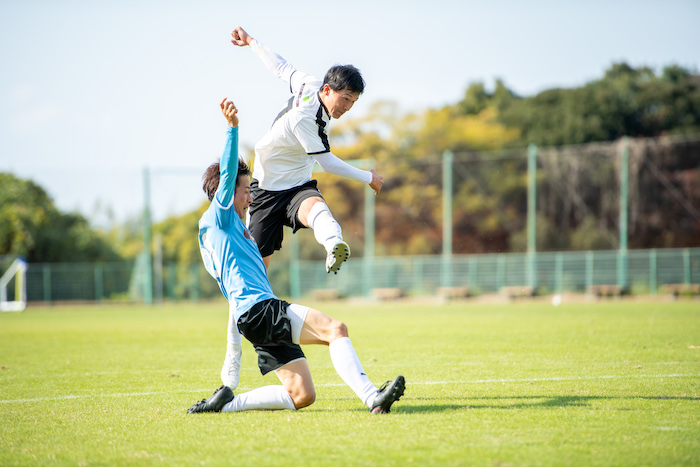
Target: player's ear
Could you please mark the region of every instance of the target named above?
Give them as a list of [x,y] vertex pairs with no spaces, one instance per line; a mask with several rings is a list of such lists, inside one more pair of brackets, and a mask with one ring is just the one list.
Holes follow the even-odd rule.
[[322,90],[323,94],[328,95],[330,94],[331,88],[329,84],[327,82],[325,85],[324,83]]

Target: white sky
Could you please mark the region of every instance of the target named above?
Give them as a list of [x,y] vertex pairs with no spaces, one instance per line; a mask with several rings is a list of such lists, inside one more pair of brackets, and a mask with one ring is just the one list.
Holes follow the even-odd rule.
[[152,207],[156,220],[191,210],[204,200],[199,180],[204,168],[222,154],[226,124],[217,105],[223,96],[234,99],[240,110],[242,143],[251,147],[264,133],[288,96],[285,85],[271,75],[250,49],[231,46],[229,33],[237,24],[302,70],[321,77],[335,63],[352,63],[362,70],[368,88],[349,115],[361,118],[372,103],[382,100],[396,101],[404,112],[457,103],[470,82],[481,81],[491,90],[497,77],[516,93],[526,96],[554,87],[574,87],[599,78],[613,62],[625,60],[632,66],[649,66],[657,70],[674,63],[697,71],[700,64],[700,2],[694,0],[643,1],[473,1],[469,0],[313,2],[303,1],[55,0],[0,0],[0,170],[34,180],[46,189],[62,211],[79,211],[96,224],[106,224],[106,207],[113,211],[117,222],[140,215],[143,204],[143,168],[151,167]]

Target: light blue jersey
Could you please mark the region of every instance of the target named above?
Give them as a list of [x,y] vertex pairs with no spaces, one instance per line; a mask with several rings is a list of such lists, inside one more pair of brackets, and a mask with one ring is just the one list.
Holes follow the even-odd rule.
[[274,295],[267,275],[267,271],[257,246],[250,233],[234,210],[234,198],[235,186],[238,174],[238,127],[229,127],[227,143],[220,162],[220,181],[215,195],[209,207],[199,221],[199,241],[200,249],[205,266],[210,275],[216,279],[225,297],[235,308],[235,321],[256,303],[263,300],[278,298]]

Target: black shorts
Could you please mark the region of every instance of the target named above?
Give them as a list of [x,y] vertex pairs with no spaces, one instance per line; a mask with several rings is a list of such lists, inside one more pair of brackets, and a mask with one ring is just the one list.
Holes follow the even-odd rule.
[[323,197],[317,187],[317,180],[312,180],[302,185],[283,191],[270,191],[259,188],[257,180],[253,179],[251,186],[251,193],[253,201],[249,208],[250,219],[249,229],[257,244],[262,257],[266,257],[281,249],[283,237],[283,226],[290,226],[294,232],[305,227],[299,220],[297,216],[298,209],[304,200],[311,197]]
[[260,370],[263,375],[276,370],[294,360],[306,357],[298,344],[294,344],[292,340],[292,328],[290,319],[287,315],[288,302],[276,299],[268,299],[257,303],[239,318],[237,323],[240,333],[252,343],[258,356],[258,363]]

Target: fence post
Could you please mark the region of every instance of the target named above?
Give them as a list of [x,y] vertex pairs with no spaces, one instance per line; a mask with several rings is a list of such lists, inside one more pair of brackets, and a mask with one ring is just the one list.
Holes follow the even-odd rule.
[[506,259],[505,254],[499,254],[496,261],[497,267],[497,274],[496,292],[500,291],[501,288],[505,286],[505,265]]
[[650,273],[649,271],[650,279],[650,291],[651,295],[657,295],[657,254],[656,249],[650,249],[649,252],[649,259]]
[[201,295],[198,265],[199,264],[193,263],[190,269],[191,273],[192,292],[192,301],[199,301]]
[[51,268],[50,264],[44,264],[42,272],[43,277],[44,301],[46,305],[50,305],[52,300],[51,287],[52,287],[51,282]]
[[628,213],[628,183],[629,161],[629,142],[628,137],[624,137],[622,151],[620,159],[620,197],[619,220],[619,242],[618,265],[618,284],[624,291],[627,286],[627,269],[628,263],[627,259]]
[[364,268],[364,278],[365,294],[367,297],[371,296],[371,289],[373,288],[374,264],[375,217],[375,193],[369,185],[365,185],[365,229]]
[[586,283],[584,292],[588,292],[593,284],[593,268],[594,262],[593,264],[594,255],[593,251],[587,251],[586,256]]
[[691,279],[690,257],[690,253],[688,247],[683,250],[684,279],[685,284],[689,284],[692,282]]
[[151,242],[151,230],[150,197],[150,175],[148,167],[144,167],[143,177],[144,187],[143,229],[144,273],[144,281],[143,285],[144,303],[150,306],[153,302],[153,274],[152,265]]
[[468,258],[469,277],[468,282],[468,287],[471,293],[478,288],[477,283],[478,282],[477,275],[477,257],[472,255]]
[[97,302],[101,302],[103,297],[104,292],[103,275],[103,268],[101,264],[97,263],[94,268],[95,293],[95,299]]
[[528,244],[527,248],[528,254],[528,284],[534,291],[537,286],[536,269],[535,265],[536,257],[536,186],[537,160],[537,146],[531,143],[528,148],[528,195],[527,228]]
[[414,284],[413,286],[413,290],[416,295],[422,295],[423,289],[423,260],[420,256],[413,261],[413,280]]
[[443,241],[441,271],[441,284],[444,288],[452,286],[452,269],[451,265],[453,240],[452,236],[453,224],[452,226],[453,204],[453,165],[454,155],[450,150],[443,152]]
[[558,295],[562,292],[563,282],[563,255],[561,252],[557,252],[555,258],[555,291]]

